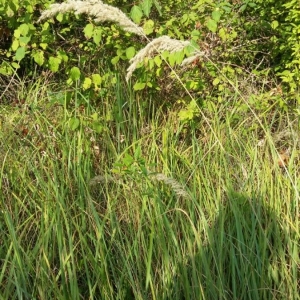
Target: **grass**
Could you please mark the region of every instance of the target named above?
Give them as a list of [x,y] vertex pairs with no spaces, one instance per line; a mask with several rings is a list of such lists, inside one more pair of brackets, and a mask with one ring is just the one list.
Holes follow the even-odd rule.
[[[45,81],[38,81],[16,90],[18,99],[24,99],[24,104],[15,106],[3,104],[0,109],[0,235],[0,299],[277,299],[299,299],[299,157],[299,131],[297,118],[276,108],[264,114],[240,111],[234,101],[245,103],[246,99],[237,94],[231,99],[213,107],[203,107],[203,116],[195,123],[185,125],[179,122],[176,107],[161,107],[154,101],[134,95],[118,77],[115,89],[104,103],[93,104],[76,90],[71,103],[67,105],[67,91],[53,93],[54,88]],[[291,155],[284,168],[279,167],[279,152],[284,148],[289,148]]]

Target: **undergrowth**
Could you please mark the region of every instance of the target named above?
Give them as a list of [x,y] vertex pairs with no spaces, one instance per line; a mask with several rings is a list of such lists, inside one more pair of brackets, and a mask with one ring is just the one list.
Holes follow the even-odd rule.
[[[234,94],[220,93],[220,103],[205,103],[199,115],[189,121],[180,121],[178,117],[179,106],[158,105],[157,99],[145,98],[128,87],[121,77],[115,77],[115,88],[109,92],[102,104],[94,104],[76,88],[70,93],[44,79],[25,83],[12,80],[7,90],[14,92],[15,102],[0,106],[0,235],[0,294],[3,299],[274,299],[299,299],[299,127],[297,115],[276,107],[257,110],[252,104],[250,95],[244,94],[234,87]],[[256,94],[265,94],[263,89]]]

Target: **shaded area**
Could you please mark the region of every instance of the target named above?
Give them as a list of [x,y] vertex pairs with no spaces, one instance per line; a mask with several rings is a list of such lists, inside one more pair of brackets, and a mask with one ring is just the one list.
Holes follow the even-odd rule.
[[299,268],[295,268],[296,264],[291,262],[293,249],[298,249],[295,241],[291,240],[291,236],[296,236],[286,232],[278,218],[269,206],[267,197],[251,197],[229,190],[226,201],[222,206],[216,221],[208,230],[207,242],[198,248],[195,256],[189,258],[187,262],[181,265],[175,282],[174,290],[177,290],[177,299],[184,299],[298,299],[297,286],[297,281],[286,283],[282,265],[290,263],[294,279],[299,278]]

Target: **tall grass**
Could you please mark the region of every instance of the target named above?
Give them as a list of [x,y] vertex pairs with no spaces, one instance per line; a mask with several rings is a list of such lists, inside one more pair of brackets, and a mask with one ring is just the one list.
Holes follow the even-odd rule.
[[[188,127],[178,122],[175,108],[159,108],[149,100],[142,99],[132,93],[119,77],[109,100],[102,105],[93,105],[77,91],[74,100],[88,104],[83,112],[72,102],[70,106],[50,104],[54,97],[49,88],[41,82],[31,86],[24,95],[26,104],[20,107],[4,106],[0,108],[1,133],[0,138],[0,260],[0,294],[3,299],[299,299],[299,172],[297,168],[299,143],[298,127],[282,111],[273,111],[266,118],[252,119],[250,114],[240,122],[235,122],[234,102],[216,106],[214,111],[203,109],[206,119],[201,119],[197,125]],[[290,146],[291,158],[284,169],[278,166],[278,152],[281,144]],[[102,133],[95,133],[86,121],[94,111],[104,120]],[[178,194],[166,180],[156,174],[161,174],[181,187],[185,194]],[[81,121],[76,131],[70,128],[70,118],[77,116]],[[65,92],[55,95],[64,103]],[[284,138],[276,139],[284,131]]]

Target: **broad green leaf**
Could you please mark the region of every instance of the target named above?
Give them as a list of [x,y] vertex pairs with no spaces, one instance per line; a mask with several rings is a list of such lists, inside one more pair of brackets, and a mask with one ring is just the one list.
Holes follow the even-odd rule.
[[151,0],[144,0],[141,4],[142,9],[146,17],[149,17],[149,13],[150,14],[153,3],[153,1]]
[[200,38],[201,34],[201,32],[200,31],[195,29],[195,30],[192,31],[191,34],[192,39],[197,40]]
[[72,67],[69,72],[70,78],[74,81],[78,80],[80,77],[81,73],[79,68],[77,67]]
[[11,63],[13,64],[11,64],[13,68],[18,69],[20,68],[20,65],[18,63],[14,62]]
[[58,15],[57,13],[56,19],[60,22],[62,22],[64,17],[63,13],[59,13]]
[[39,46],[44,50],[46,50],[48,46],[48,44],[46,43],[40,43]]
[[25,47],[22,47],[18,48],[15,54],[15,56],[16,60],[20,61],[25,57],[25,53],[26,51]]
[[93,130],[97,133],[101,133],[103,130],[103,125],[98,121],[94,121],[92,124],[92,126]]
[[112,64],[115,65],[119,62],[120,58],[119,56],[116,56],[112,58],[111,61]]
[[64,62],[68,62],[69,58],[65,51],[58,51],[57,56],[57,57],[62,58],[60,59]]
[[253,8],[257,6],[258,5],[254,2],[250,2],[248,3],[249,7]]
[[174,66],[176,62],[176,53],[170,53],[169,58],[168,56],[168,61],[171,67],[175,67]]
[[59,68],[59,64],[60,65],[62,60],[60,59],[62,58],[54,57],[49,57],[48,63],[49,65],[50,70],[53,72],[57,72]]
[[220,10],[216,10],[212,12],[212,19],[217,22],[219,21],[221,17],[221,13]]
[[215,78],[212,83],[215,87],[217,85],[220,83],[220,79],[219,78]]
[[223,28],[223,26],[219,31],[218,33],[219,37],[223,40],[221,41],[226,41],[227,37],[227,32],[226,28]]
[[274,29],[275,29],[279,26],[279,22],[275,20],[271,23],[271,27]]
[[154,60],[152,59],[151,58],[148,62],[148,66],[149,70],[152,70],[154,68],[155,64]]
[[134,90],[136,91],[143,90],[145,88],[146,84],[145,82],[137,82],[133,87]]
[[140,24],[141,20],[143,16],[143,12],[141,8],[139,6],[135,5],[134,5],[131,10],[130,15],[131,18],[136,24]]
[[18,37],[19,39],[21,35],[21,31],[19,29],[15,29],[17,30],[14,30],[14,37],[18,39]]
[[34,11],[34,6],[32,5],[27,5],[26,7],[26,11],[29,13],[33,13]]
[[93,34],[93,40],[96,45],[99,45],[102,37],[102,32],[101,28],[95,28]]
[[176,64],[181,64],[184,58],[184,51],[180,51],[173,54],[175,54],[174,58],[175,56],[175,60]]
[[32,54],[32,58],[33,57],[35,62],[40,66],[42,66],[44,63],[44,52],[42,51],[36,51],[36,52]]
[[69,120],[69,125],[70,129],[74,131],[75,130],[79,127],[80,123],[80,120],[78,118],[74,117]]
[[84,29],[83,31],[85,35],[86,38],[89,39],[93,36],[94,26],[93,24],[87,24]]
[[126,49],[126,56],[128,59],[132,59],[130,58],[134,57],[135,53],[135,48],[134,47],[130,47]]
[[15,13],[14,12],[10,7],[9,5],[6,10],[6,15],[10,18],[12,18],[13,17]]
[[162,62],[161,58],[159,57],[161,56],[155,56],[154,59],[155,64],[159,67],[161,66]]
[[19,48],[19,41],[18,40],[14,40],[11,46],[11,48],[14,52],[15,51]]
[[23,36],[19,38],[20,44],[22,46],[24,46],[28,44],[31,39],[30,35],[29,37],[27,36]]
[[98,112],[97,114],[96,112],[92,114],[91,117],[94,121],[97,121],[98,119]]
[[134,158],[129,154],[127,153],[126,152],[122,161],[125,165],[126,166],[128,167],[134,163]]
[[92,81],[95,86],[97,86],[101,84],[102,80],[101,76],[98,74],[92,74]]
[[154,22],[153,20],[149,20],[147,21],[146,21],[143,27],[144,31],[146,35],[151,34],[154,30]]
[[28,34],[29,30],[29,26],[26,24],[21,24],[18,28],[18,29],[20,32],[22,36],[26,36]]
[[217,22],[215,20],[211,19],[208,20],[206,25],[208,29],[214,33],[217,31]]
[[88,77],[87,76],[84,80],[83,85],[82,85],[84,90],[86,90],[90,88],[92,84],[92,80]]
[[193,119],[194,117],[194,112],[190,110],[184,109],[183,109],[179,111],[178,116],[180,121],[188,121]]
[[239,11],[242,12],[247,8],[248,4],[249,3],[245,3],[240,7]]

